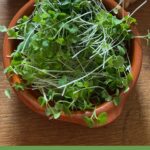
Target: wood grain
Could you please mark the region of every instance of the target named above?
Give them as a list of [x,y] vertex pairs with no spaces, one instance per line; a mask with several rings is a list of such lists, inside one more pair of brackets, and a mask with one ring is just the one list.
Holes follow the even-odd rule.
[[[10,100],[4,96],[4,89],[10,87],[3,73],[2,60],[2,52],[3,34],[0,34],[0,145],[150,145],[150,47],[146,47],[146,42],[143,42],[143,64],[142,69],[139,80],[136,87],[132,93],[121,116],[113,123],[105,127],[96,129],[90,129],[76,125],[68,123],[57,121],[50,121],[34,113],[21,103],[12,92],[12,99]],[[27,0],[0,0],[0,24],[8,25],[11,19],[16,12]],[[142,8],[135,16],[139,20],[138,27],[142,34],[146,34],[148,27],[150,30],[150,22],[149,18],[150,10],[150,1],[148,1],[147,5]],[[137,4],[129,10],[133,10],[143,0],[139,0]]]

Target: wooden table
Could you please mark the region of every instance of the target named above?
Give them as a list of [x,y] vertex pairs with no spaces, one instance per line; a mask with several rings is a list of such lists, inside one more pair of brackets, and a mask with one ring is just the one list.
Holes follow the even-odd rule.
[[[2,60],[0,56],[0,145],[149,145],[150,143],[150,49],[146,46],[146,42],[143,42],[143,55],[144,53],[143,65],[140,77],[137,85],[135,89],[131,95],[122,114],[119,119],[110,125],[102,128],[94,129],[90,129],[73,124],[55,121],[48,121],[47,119],[43,118],[30,110],[19,101],[13,93],[12,95],[12,99],[10,100],[4,96],[4,89],[8,88],[9,85],[3,73]],[[0,24],[8,25],[8,24],[13,16],[17,11],[27,0],[0,0]],[[150,29],[150,1],[135,15],[139,22],[138,27],[141,33],[144,34],[146,33],[148,28]],[[2,53],[3,34],[0,34],[0,53]],[[139,0],[137,4],[134,7],[136,7],[143,0]],[[133,7],[132,6],[131,10],[135,9]]]

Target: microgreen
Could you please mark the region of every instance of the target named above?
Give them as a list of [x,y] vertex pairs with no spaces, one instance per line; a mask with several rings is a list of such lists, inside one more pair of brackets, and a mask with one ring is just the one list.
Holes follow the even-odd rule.
[[85,118],[83,118],[86,123],[88,126],[88,127],[92,128],[94,126],[94,122],[93,119],[90,118],[86,116],[83,117]]
[[8,98],[9,99],[11,99],[11,94],[10,89],[6,89],[4,92],[5,94]]
[[105,125],[108,120],[108,116],[106,112],[102,112],[104,113],[100,113],[97,118],[98,123],[102,124],[103,125],[104,123]]
[[7,32],[7,28],[4,26],[0,25],[0,32]]
[[98,115],[96,115],[96,111],[94,109],[92,116],[91,117],[85,116],[83,118],[86,124],[91,128],[96,124],[103,125],[107,123],[108,119],[108,114],[105,112],[103,112]]
[[[22,83],[16,83],[12,86],[17,90],[22,90],[26,89],[37,90],[40,94],[38,101],[41,106],[46,108],[45,109],[46,114],[51,118],[58,119],[62,112],[69,114],[71,111],[82,110],[94,110],[96,106],[106,101],[112,101],[115,105],[119,105],[120,102],[119,97],[120,91],[124,90],[126,93],[129,89],[129,85],[132,79],[130,60],[127,51],[128,44],[133,36],[130,27],[131,24],[135,24],[136,20],[129,15],[120,19],[119,19],[104,7],[102,1],[96,0],[35,0],[35,9],[30,16],[24,16],[18,20],[17,25],[12,28],[8,29],[4,26],[0,26],[0,32],[7,32],[9,38],[19,40],[19,44],[11,55],[12,59],[11,64],[5,71],[5,73],[16,74],[20,76],[24,82]],[[107,114],[104,112],[97,116],[96,117],[95,111],[91,117],[85,117],[84,120],[92,127],[95,121],[103,125],[107,121]],[[118,13],[118,9],[114,9],[113,12]],[[6,95],[8,96],[10,92],[6,91]],[[149,33],[145,38],[150,38]]]
[[20,90],[24,90],[25,88],[25,87],[24,83],[17,83],[13,84],[13,88],[15,88],[15,90],[18,90],[16,91]]

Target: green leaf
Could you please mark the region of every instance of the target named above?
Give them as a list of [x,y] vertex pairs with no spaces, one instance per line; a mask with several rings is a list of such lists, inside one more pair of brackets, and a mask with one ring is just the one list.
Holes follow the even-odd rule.
[[55,41],[59,44],[62,45],[64,45],[65,42],[64,38],[59,38]]
[[56,12],[52,10],[48,10],[48,12],[51,16],[53,19],[54,17],[56,13]]
[[119,68],[118,67],[118,71],[121,73],[124,73],[126,68],[123,66]]
[[38,14],[34,16],[33,19],[34,22],[39,23],[41,22],[41,16]]
[[103,98],[107,101],[111,101],[112,100],[112,96],[110,96],[108,92],[105,90],[104,89],[101,93],[102,98]]
[[58,102],[56,102],[54,107],[56,111],[60,112],[58,111],[62,110],[63,106],[63,104]]
[[48,40],[44,40],[42,43],[43,48],[44,47],[48,47],[49,45],[49,41]]
[[4,92],[6,96],[10,99],[11,99],[11,94],[10,89],[6,89]]
[[72,33],[73,33],[73,34],[78,32],[78,27],[76,26],[74,26],[68,30]]
[[94,126],[94,123],[93,119],[87,116],[84,116],[83,118],[86,123],[90,129],[91,128]]
[[53,115],[52,108],[46,107],[45,112],[46,116],[50,116]]
[[7,32],[8,29],[4,26],[0,25],[0,32]]
[[129,84],[133,79],[133,77],[132,73],[130,73],[127,75],[127,80]]
[[79,97],[79,92],[77,93],[72,93],[71,99],[72,98],[73,100],[77,100]]
[[45,100],[45,98],[41,96],[38,98],[38,100],[39,104],[43,107],[45,104],[46,106],[47,100]]
[[61,112],[55,109],[55,107],[51,107],[50,104],[46,109],[45,111],[47,116],[50,116],[54,118],[54,119],[58,119],[60,117],[61,113]]
[[17,32],[13,29],[8,29],[8,33],[7,31],[9,37],[13,38],[17,38],[18,36],[18,32]]
[[124,93],[127,93],[130,89],[130,87],[126,87],[124,91]]
[[113,98],[113,102],[115,106],[118,106],[120,103],[120,97],[117,96]]
[[150,40],[150,32],[148,30],[147,38]]
[[56,113],[52,116],[54,116],[54,119],[58,119],[61,115],[61,112],[57,112],[59,113]]
[[128,22],[128,24],[134,24],[138,21],[136,19],[128,15],[129,16],[125,16],[124,19],[124,20]]
[[10,67],[7,67],[4,71],[5,74],[10,73],[14,72],[13,71],[13,70],[12,66],[8,66]]
[[66,13],[58,13],[57,18],[59,20],[65,19],[64,18],[68,15]]
[[23,16],[22,20],[24,21],[22,22],[25,22],[29,20],[29,17],[27,16]]
[[19,90],[23,91],[25,88],[25,84],[23,83],[14,83],[13,86],[15,89],[16,90],[18,91]]
[[124,58],[120,56],[117,56],[115,60],[113,62],[115,68],[118,68],[123,66],[124,62]]
[[61,26],[65,29],[69,31],[69,32],[73,34],[78,32],[79,29],[78,28],[76,25],[62,24]]
[[102,125],[107,123],[108,119],[108,114],[105,112],[103,112],[99,114],[97,118],[97,122]]
[[84,87],[84,83],[78,81],[78,82],[75,83],[77,86],[81,88]]
[[89,82],[87,81],[84,82],[84,86],[85,88],[89,87]]
[[49,14],[47,13],[43,13],[41,16],[41,18],[45,19],[49,17]]
[[61,86],[67,83],[67,76],[63,76],[61,79],[60,78],[58,82],[59,86]]
[[51,89],[49,89],[47,94],[48,100],[53,100],[53,99],[55,95],[55,91],[54,91]]
[[23,60],[22,55],[20,52],[16,52],[13,54],[13,58],[11,62],[11,66],[16,66],[21,64],[22,62],[22,58]]
[[70,109],[68,108],[70,107],[69,104],[63,103],[62,106],[62,110],[65,114],[70,115],[71,113]]
[[125,48],[121,46],[117,46],[118,50],[119,50],[119,54],[122,56],[124,56],[126,53],[126,49]]
[[120,92],[119,88],[118,90],[117,88],[115,94],[117,96],[119,96]]

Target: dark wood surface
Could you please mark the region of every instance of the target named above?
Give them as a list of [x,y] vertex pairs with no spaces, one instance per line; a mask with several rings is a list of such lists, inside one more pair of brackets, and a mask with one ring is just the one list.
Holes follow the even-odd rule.
[[[0,34],[0,145],[150,145],[150,47],[146,47],[146,42],[143,42],[143,64],[142,69],[139,80],[136,87],[132,93],[121,116],[113,123],[105,127],[96,129],[90,129],[80,126],[68,123],[57,121],[50,121],[38,115],[30,110],[19,101],[13,93],[12,95],[12,99],[10,100],[4,96],[4,89],[8,88],[9,85],[3,73],[2,60],[2,54],[3,34]],[[13,16],[17,11],[27,0],[0,0],[0,24],[8,25],[8,24]],[[150,30],[150,0],[147,4],[137,12],[135,16],[138,20],[138,26],[139,30],[142,34],[146,34],[148,27]],[[139,0],[130,10],[133,10],[143,0]]]

